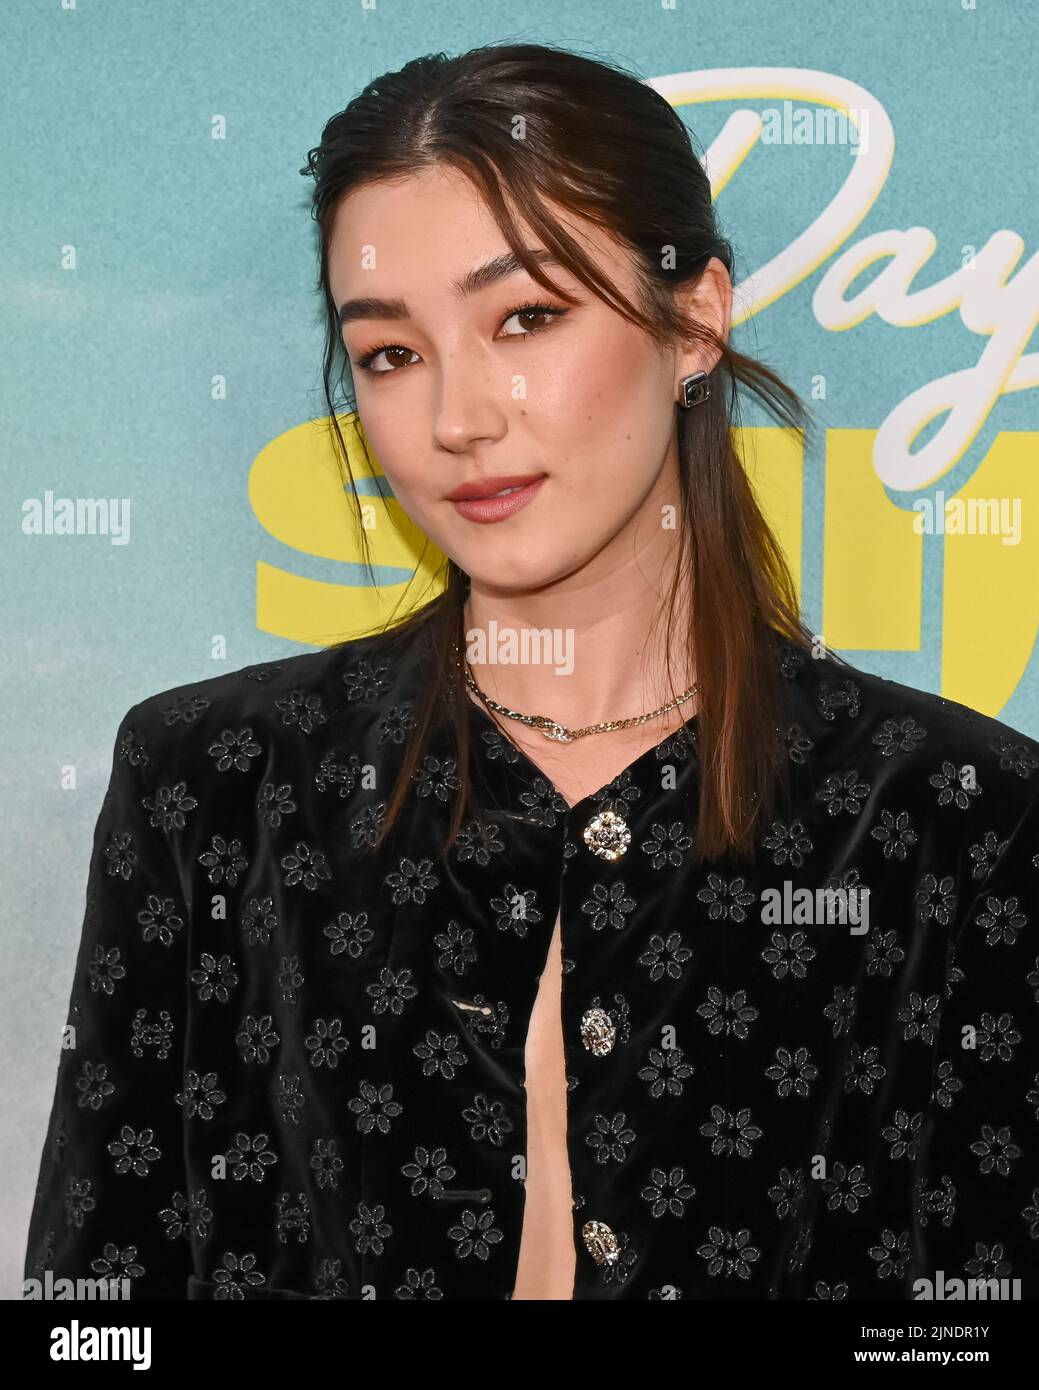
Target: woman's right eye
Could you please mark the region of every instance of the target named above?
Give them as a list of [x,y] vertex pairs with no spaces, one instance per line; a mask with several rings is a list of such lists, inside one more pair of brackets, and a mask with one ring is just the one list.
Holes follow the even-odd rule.
[[354,365],[371,374],[388,374],[410,364],[406,362],[392,364],[384,368],[376,368],[372,364],[376,358],[385,353],[408,353],[414,351],[400,345],[388,344],[382,344],[362,356]]

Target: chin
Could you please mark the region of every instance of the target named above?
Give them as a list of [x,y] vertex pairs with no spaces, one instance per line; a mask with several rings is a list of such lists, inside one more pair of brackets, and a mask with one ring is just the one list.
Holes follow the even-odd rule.
[[551,557],[542,552],[532,551],[530,544],[512,546],[500,544],[485,554],[461,556],[458,562],[476,585],[483,590],[496,592],[502,596],[535,592],[549,586],[570,574],[577,567],[569,556],[566,562],[559,556]]

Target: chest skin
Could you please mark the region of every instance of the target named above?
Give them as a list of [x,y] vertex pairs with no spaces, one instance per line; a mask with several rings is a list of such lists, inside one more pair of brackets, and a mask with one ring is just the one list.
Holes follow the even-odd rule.
[[560,922],[558,915],[531,1017],[525,1051],[525,1078],[527,1137],[525,1195],[519,1259],[512,1301],[572,1299],[576,1257],[572,1226],[572,1195],[567,1146],[567,1082],[560,1006],[562,977]]

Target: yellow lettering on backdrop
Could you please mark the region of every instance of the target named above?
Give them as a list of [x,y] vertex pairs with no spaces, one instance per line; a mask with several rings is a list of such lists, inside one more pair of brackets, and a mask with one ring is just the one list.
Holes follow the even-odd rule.
[[[376,525],[363,531],[332,445],[328,417],[289,429],[266,446],[255,459],[249,474],[249,498],[257,519],[269,534],[298,553],[363,566],[367,539],[372,565],[400,569],[402,578],[380,579],[379,589],[372,586],[366,569],[352,582],[329,582],[303,577],[260,561],[257,565],[257,628],[291,640],[318,645],[359,637],[375,630],[393,613],[406,589],[409,595],[400,616],[434,598],[441,585],[432,582],[444,556],[419,530],[392,496],[382,497],[374,487],[360,499],[373,509]],[[380,467],[371,468],[354,430],[354,416],[348,413],[338,418],[357,484],[384,476]],[[409,591],[407,577],[415,573]]]
[[799,433],[775,427],[750,427],[733,430],[734,442],[744,465],[757,499],[779,541],[792,574],[798,595],[802,592],[802,568],[804,477],[803,438]]
[[825,467],[823,593],[823,631],[828,645],[840,650],[918,651],[921,643],[923,538],[914,529],[915,512],[896,506],[889,498],[872,464],[875,431],[863,429],[831,429],[826,432]]
[[1020,536],[1016,544],[1004,544],[1001,534],[945,534],[944,549],[942,692],[945,696],[995,717],[1010,698],[1030,660],[1039,627],[1039,545],[1034,520],[1039,514],[1039,476],[1035,464],[1039,432],[1001,432],[995,439],[983,463],[957,495],[957,500],[988,499],[1020,504]]

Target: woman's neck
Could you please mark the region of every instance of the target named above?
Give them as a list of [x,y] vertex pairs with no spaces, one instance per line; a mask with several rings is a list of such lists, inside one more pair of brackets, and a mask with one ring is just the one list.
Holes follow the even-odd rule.
[[[474,581],[465,606],[463,621],[465,649],[474,678],[485,695],[523,714],[545,714],[571,727],[627,718],[652,711],[684,693],[694,680],[688,654],[688,608],[679,594],[670,652],[670,688],[664,644],[666,616],[660,613],[664,595],[647,583],[645,575],[634,567],[626,573],[615,572],[604,583],[517,595],[484,592]],[[687,719],[694,706],[687,702],[679,715]]]

